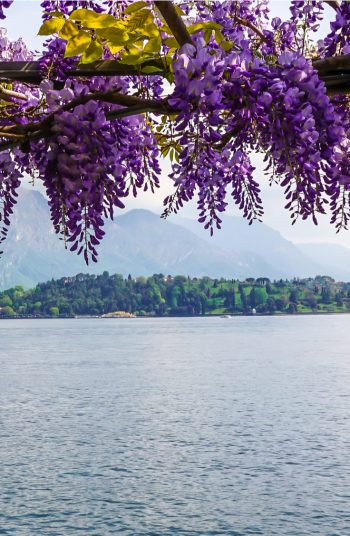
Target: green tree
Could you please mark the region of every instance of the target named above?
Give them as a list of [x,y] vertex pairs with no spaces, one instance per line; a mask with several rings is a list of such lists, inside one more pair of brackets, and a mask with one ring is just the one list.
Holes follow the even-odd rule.
[[266,302],[265,308],[267,312],[271,313],[269,314],[274,314],[276,310],[276,306],[275,301],[273,298],[269,297]]
[[295,303],[291,302],[290,304],[289,302],[288,308],[288,312],[291,314],[295,314],[297,311],[297,305]]
[[267,300],[267,293],[265,288],[264,288],[259,287],[255,288],[255,293],[257,304],[257,305],[261,305],[265,303]]
[[232,310],[234,310],[236,305],[235,292],[234,287],[225,292],[226,296],[225,298],[225,302],[224,302],[227,309]]
[[13,308],[9,306],[6,306],[2,308],[0,312],[1,312],[1,315],[6,316],[15,316],[16,314],[16,313]]
[[304,300],[307,306],[314,310],[315,309],[318,307],[318,302],[316,297],[314,293],[310,291],[305,291],[304,296]]
[[330,289],[327,285],[327,287],[322,287],[321,296],[321,302],[325,304],[330,304],[332,301],[332,294]]
[[250,292],[249,295],[249,305],[253,308],[255,308],[257,305],[258,304],[257,293],[256,289],[253,287]]
[[299,301],[299,294],[297,289],[295,288],[293,288],[289,296],[289,301],[295,303],[296,305]]
[[13,303],[12,299],[7,294],[3,294],[0,298],[0,305],[1,307],[5,307],[7,306],[12,307]]
[[335,296],[336,303],[338,307],[342,307],[343,305],[343,296],[342,292],[337,292],[336,297]]

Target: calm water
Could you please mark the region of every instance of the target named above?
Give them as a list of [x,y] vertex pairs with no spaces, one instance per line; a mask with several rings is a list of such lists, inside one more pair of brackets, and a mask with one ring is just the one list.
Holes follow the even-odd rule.
[[172,319],[0,321],[0,535],[99,535],[120,534],[131,536],[203,535],[330,536],[350,535],[350,316],[212,319]]

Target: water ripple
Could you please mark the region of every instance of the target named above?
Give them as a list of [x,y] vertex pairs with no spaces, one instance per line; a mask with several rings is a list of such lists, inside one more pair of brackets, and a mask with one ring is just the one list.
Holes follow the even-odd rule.
[[349,316],[338,317],[236,318],[226,322],[219,319],[139,319],[103,322],[99,320],[1,321],[0,378],[0,535],[70,536],[78,534],[100,536],[119,534],[127,536],[254,536],[348,536],[350,532],[350,403]]

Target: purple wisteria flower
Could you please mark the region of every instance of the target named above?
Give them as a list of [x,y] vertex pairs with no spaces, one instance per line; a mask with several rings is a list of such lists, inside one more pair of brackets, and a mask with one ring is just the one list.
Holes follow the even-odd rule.
[[[317,215],[330,209],[332,221],[338,230],[349,223],[350,215],[350,113],[348,97],[341,95],[330,96],[311,59],[315,56],[325,57],[350,53],[350,2],[342,2],[326,38],[318,46],[311,40],[323,16],[324,4],[317,0],[292,2],[288,20],[270,17],[267,1],[225,1],[181,3],[186,23],[191,25],[191,42],[176,49],[153,3],[148,3],[163,43],[157,61],[171,66],[165,74],[148,75],[138,66],[133,76],[70,78],[69,71],[80,61],[80,57],[65,58],[66,42],[56,34],[45,43],[40,65],[44,81],[38,86],[15,81],[3,89],[1,104],[0,154],[0,239],[6,236],[21,177],[28,173],[46,187],[54,229],[62,235],[68,248],[85,257],[86,262],[97,260],[98,246],[104,235],[104,221],[124,206],[126,196],[159,187],[161,171],[160,156],[169,154],[172,159],[170,177],[174,185],[174,193],[165,199],[165,216],[196,197],[199,221],[211,232],[222,225],[221,216],[230,202],[236,204],[249,223],[261,219],[263,212],[260,190],[261,177],[252,164],[252,154],[263,153],[267,179],[282,186],[292,220],[311,218],[317,224]],[[123,11],[132,2],[47,0],[42,3],[44,20],[57,8],[66,19],[75,8],[88,9],[122,18],[127,26],[130,14]],[[12,43],[0,29],[0,58],[4,61],[28,61],[34,58],[21,39]],[[142,34],[141,12],[138,47],[146,50],[147,35]],[[106,45],[102,59],[120,59],[118,55],[112,56]],[[12,2],[1,2],[0,18],[4,9]],[[133,105],[142,101],[147,103],[144,109]],[[90,37],[97,39],[93,29]]]

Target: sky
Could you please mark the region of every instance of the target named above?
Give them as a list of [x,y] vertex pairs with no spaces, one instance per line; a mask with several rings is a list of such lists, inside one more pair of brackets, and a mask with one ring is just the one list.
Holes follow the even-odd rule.
[[[256,168],[255,174],[262,187],[262,195],[265,214],[263,218],[263,222],[277,230],[286,238],[296,243],[303,242],[327,242],[336,243],[350,248],[350,231],[342,231],[338,235],[329,223],[329,216],[320,217],[319,225],[315,226],[312,222],[298,221],[293,227],[288,213],[283,207],[285,203],[283,197],[281,188],[277,186],[269,187],[268,179],[264,177],[262,159],[261,155],[253,155],[253,162]],[[41,50],[43,39],[36,35],[41,23],[41,14],[39,2],[35,0],[15,0],[14,4],[7,10],[7,17],[5,21],[0,21],[7,30],[10,38],[14,39],[22,36],[32,50]],[[172,185],[168,177],[171,167],[169,161],[163,160],[162,165],[162,186],[155,195],[149,194],[141,194],[136,200],[130,199],[125,208],[146,208],[161,214],[162,208],[162,199],[172,191]],[[282,18],[288,18],[289,5],[288,1],[271,0],[271,7],[273,14]],[[325,18],[319,31],[320,38],[326,33],[329,26],[329,21],[334,18],[334,13],[330,7],[325,5]],[[182,212],[183,216],[196,218],[195,204],[185,206]],[[227,212],[239,216],[239,211],[232,204]],[[259,225],[258,221],[252,225]]]

